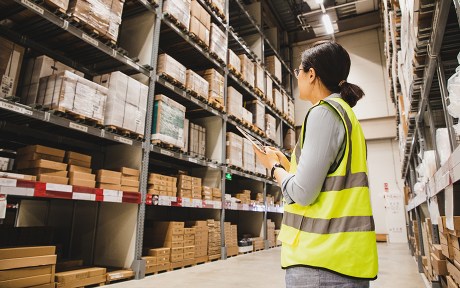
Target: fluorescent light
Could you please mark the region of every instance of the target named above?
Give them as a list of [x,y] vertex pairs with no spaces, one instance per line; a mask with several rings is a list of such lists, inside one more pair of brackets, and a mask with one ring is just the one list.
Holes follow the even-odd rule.
[[328,14],[323,14],[322,19],[323,24],[325,27],[327,35],[328,34],[333,34],[334,32],[334,31],[331,20]]

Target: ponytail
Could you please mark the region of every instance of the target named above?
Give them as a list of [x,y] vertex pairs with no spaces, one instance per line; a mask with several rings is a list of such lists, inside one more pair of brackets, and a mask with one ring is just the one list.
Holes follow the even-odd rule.
[[357,103],[364,95],[364,93],[362,89],[358,86],[354,84],[343,81],[340,86],[339,84],[340,90],[340,94],[342,98],[345,102],[347,102],[350,107],[354,107]]

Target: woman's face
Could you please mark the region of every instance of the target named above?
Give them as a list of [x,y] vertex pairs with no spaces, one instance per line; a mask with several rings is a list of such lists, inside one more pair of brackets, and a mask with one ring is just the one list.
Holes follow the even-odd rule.
[[311,101],[312,99],[315,75],[314,76],[314,71],[311,67],[309,70],[305,71],[302,66],[301,64],[299,68],[299,72],[297,76],[299,92],[299,98],[306,101]]

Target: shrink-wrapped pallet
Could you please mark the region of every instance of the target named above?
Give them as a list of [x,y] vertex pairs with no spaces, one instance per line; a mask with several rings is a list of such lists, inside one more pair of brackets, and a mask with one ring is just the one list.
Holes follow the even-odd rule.
[[236,74],[241,73],[241,62],[239,57],[230,49],[228,49],[228,60],[227,64],[230,70],[233,70],[237,72],[238,73]]
[[158,57],[158,64],[157,68],[159,74],[163,74],[167,76],[184,85],[186,84],[186,68],[180,63],[170,56],[166,54],[160,54]]
[[226,63],[227,57],[227,37],[226,35],[216,24],[212,23],[211,26],[210,50],[210,51],[214,53],[225,63]]
[[178,147],[183,147],[184,143],[184,136],[185,114],[186,108],[182,105],[171,99],[161,94],[155,96],[155,98],[152,131],[152,141],[158,141]]
[[241,71],[243,79],[249,83],[249,86],[254,87],[254,82],[255,78],[254,75],[254,65],[252,61],[250,60],[246,54],[241,54],[239,56],[241,64]]
[[165,0],[163,3],[163,13],[166,13],[170,15],[174,18],[189,31],[190,19],[191,1],[189,0]]
[[21,46],[0,37],[0,98],[4,98],[10,96],[17,96],[16,91],[23,59],[25,49]]
[[209,96],[209,85],[208,81],[203,78],[192,70],[188,69],[186,72],[186,88],[195,92],[200,96],[206,99],[207,100]]
[[223,106],[225,106],[224,99],[224,76],[223,76],[218,72],[214,69],[209,69],[202,72],[204,80],[208,81],[209,85],[209,101],[215,101],[222,105]]

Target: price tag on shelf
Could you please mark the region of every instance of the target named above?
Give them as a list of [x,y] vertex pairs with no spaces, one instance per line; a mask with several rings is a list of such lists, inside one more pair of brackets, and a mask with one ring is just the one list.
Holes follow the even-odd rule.
[[233,203],[233,201],[230,205],[230,209],[233,210],[237,210],[238,208],[238,204],[237,203]]
[[160,149],[160,153],[167,156],[173,157],[174,155],[174,153],[170,151],[164,149]]
[[160,195],[159,198],[159,205],[166,206],[171,206],[171,200],[169,196],[164,196]]
[[172,90],[176,89],[175,88],[175,86],[167,81],[165,79],[165,86]]
[[44,9],[43,9],[37,5],[27,0],[21,0],[21,4],[22,3],[42,15],[44,14]]
[[66,20],[64,20],[62,25],[61,28],[65,30],[67,30],[69,26],[69,22]]
[[192,202],[190,198],[182,198],[182,207],[192,207]]
[[82,33],[82,39],[96,47],[98,47],[99,42],[95,39],[84,33]]
[[83,193],[78,193],[74,192],[73,194],[72,192],[72,199],[77,200],[81,200],[94,201],[96,200],[96,196],[95,194]]
[[192,157],[189,157],[188,161],[189,159],[189,162],[195,163],[198,163],[198,160]]
[[0,178],[0,186],[15,187],[17,186],[17,180],[15,179]]
[[203,206],[203,201],[200,199],[192,199],[192,205],[193,207],[202,208]]
[[88,127],[83,125],[78,124],[73,122],[70,122],[69,125],[70,128],[84,132],[88,132]]
[[126,139],[128,138],[118,136],[114,136],[114,139],[121,143],[129,145],[133,145],[133,141],[130,139]]
[[22,114],[27,115],[33,115],[33,112],[29,110],[11,103],[1,102],[0,103],[0,107],[1,107],[8,110]]
[[212,163],[210,163],[207,165],[211,168],[216,169],[218,168],[216,164]]

